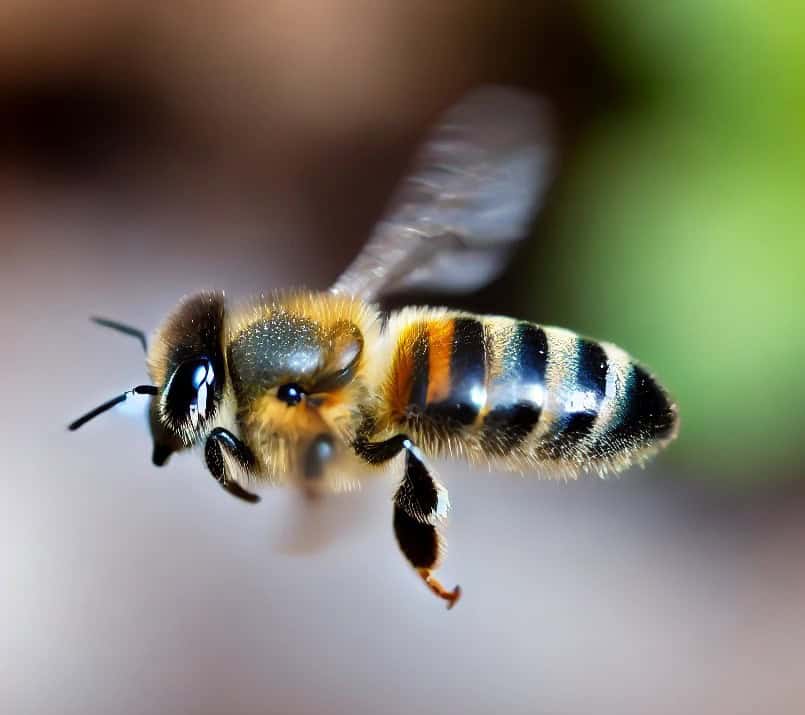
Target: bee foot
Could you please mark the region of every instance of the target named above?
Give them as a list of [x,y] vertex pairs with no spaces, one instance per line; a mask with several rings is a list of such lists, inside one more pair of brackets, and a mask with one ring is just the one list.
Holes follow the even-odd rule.
[[447,609],[450,610],[460,598],[462,592],[460,586],[457,585],[452,591],[448,591],[432,574],[431,569],[418,569],[419,575],[433,593],[447,602]]

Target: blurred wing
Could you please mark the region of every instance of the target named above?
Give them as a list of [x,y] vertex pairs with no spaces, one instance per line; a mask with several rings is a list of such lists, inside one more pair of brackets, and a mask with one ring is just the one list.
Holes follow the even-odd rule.
[[274,533],[275,548],[281,553],[291,556],[302,556],[319,552],[334,543],[351,536],[356,529],[365,525],[372,511],[369,490],[360,490],[350,493],[326,494],[327,498],[312,496],[298,489],[284,489],[271,496],[281,503],[276,508],[275,518],[271,519],[271,528]]
[[550,180],[554,148],[551,115],[545,102],[527,93],[510,88],[488,86],[475,90],[448,111],[430,134],[414,159],[412,170],[395,192],[388,211],[359,255],[331,288],[332,292],[356,295],[370,301],[404,288],[417,287],[449,292],[465,292],[477,289],[494,279],[503,270],[514,247],[525,237]]
[[291,556],[300,556],[315,553],[337,540],[339,534],[337,526],[333,524],[333,520],[326,518],[337,511],[333,508],[335,501],[309,497],[295,490],[284,490],[289,496],[281,511],[281,517],[271,521],[276,532],[274,537],[275,547],[279,552]]

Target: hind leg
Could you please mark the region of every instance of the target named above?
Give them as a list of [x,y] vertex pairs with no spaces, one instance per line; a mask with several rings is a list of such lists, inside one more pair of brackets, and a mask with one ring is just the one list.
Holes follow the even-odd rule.
[[394,530],[400,549],[422,579],[434,594],[446,601],[448,609],[453,607],[460,597],[461,590],[458,585],[451,591],[447,590],[434,575],[445,551],[445,542],[439,530],[439,522],[446,516],[449,506],[446,490],[436,480],[425,464],[416,447],[407,448],[405,475],[394,497]]
[[434,477],[417,447],[405,435],[398,435],[384,442],[374,443],[363,442],[356,445],[356,452],[370,463],[379,464],[393,458],[404,449],[406,453],[405,474],[394,496],[394,509],[393,524],[396,538],[401,551],[433,593],[445,600],[450,608],[456,603],[462,593],[458,585],[450,592],[434,576],[446,548],[438,525],[445,517],[450,507],[447,491]]
[[434,575],[444,551],[444,542],[436,526],[418,521],[409,516],[404,510],[395,505],[393,523],[395,533],[400,549],[422,579],[434,594],[446,601],[448,609],[452,608],[461,596],[461,590],[458,585],[451,591],[447,590]]

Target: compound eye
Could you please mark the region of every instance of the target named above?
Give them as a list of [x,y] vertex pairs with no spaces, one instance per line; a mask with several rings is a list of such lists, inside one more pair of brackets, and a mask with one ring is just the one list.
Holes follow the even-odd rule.
[[301,401],[305,393],[302,387],[296,383],[289,383],[278,387],[277,398],[289,406],[295,406]]
[[215,374],[212,362],[207,358],[199,358],[186,361],[179,365],[172,377],[166,394],[165,405],[166,411],[175,423],[179,423],[189,418],[193,427],[197,427],[200,419],[206,419],[212,412],[214,407]]

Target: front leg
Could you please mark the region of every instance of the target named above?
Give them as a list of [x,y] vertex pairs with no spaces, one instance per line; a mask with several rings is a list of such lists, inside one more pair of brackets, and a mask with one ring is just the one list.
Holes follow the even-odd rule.
[[234,496],[250,503],[256,503],[260,501],[260,497],[247,491],[235,480],[227,476],[225,460],[223,450],[225,449],[238,463],[247,472],[253,470],[255,463],[254,456],[249,448],[229,431],[219,427],[212,430],[205,443],[205,461],[210,472],[223,488]]
[[383,442],[375,443],[360,440],[355,446],[357,454],[372,464],[379,464],[394,458],[401,450],[406,450],[406,463],[404,476],[394,496],[394,531],[401,551],[434,594],[447,601],[449,610],[457,602],[461,594],[459,585],[449,592],[432,574],[438,567],[445,550],[445,544],[437,525],[445,516],[450,507],[447,491],[433,476],[418,448],[405,435],[399,435]]

